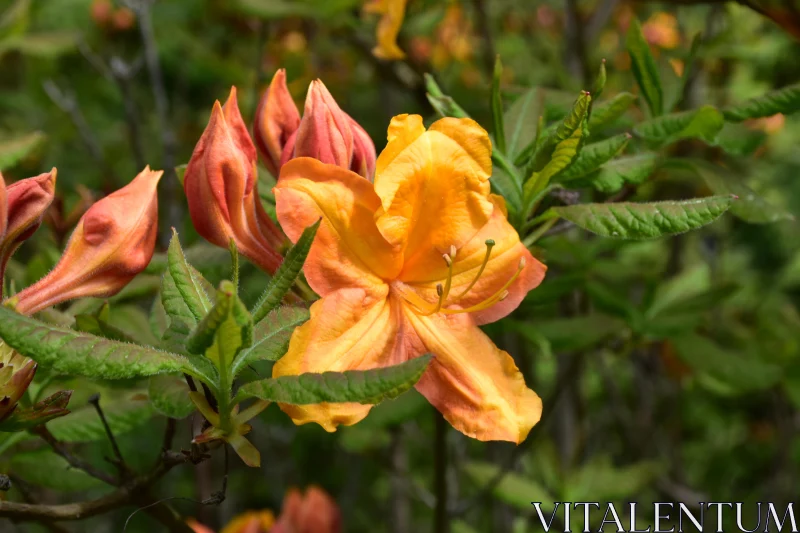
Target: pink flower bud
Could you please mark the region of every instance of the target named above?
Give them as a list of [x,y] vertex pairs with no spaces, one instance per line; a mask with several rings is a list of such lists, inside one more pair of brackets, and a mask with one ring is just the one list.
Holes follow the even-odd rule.
[[184,187],[193,224],[200,235],[213,244],[227,249],[232,238],[235,242],[239,251],[267,272],[274,273],[283,259],[278,251],[287,240],[263,209],[257,190],[256,161],[256,149],[248,133],[238,108],[234,86],[224,107],[217,101],[214,105],[209,123],[198,143],[187,166],[184,181]]
[[12,184],[7,188],[8,208],[8,222],[5,237],[0,239],[0,280],[3,279],[4,271],[8,261],[22,242],[28,239],[38,229],[46,212],[54,199],[57,172],[54,167],[50,172],[41,174],[35,177],[21,180]]
[[349,169],[371,180],[375,169],[376,154],[374,145],[368,134],[348,115],[341,109],[323,83],[319,79],[311,82],[306,99],[303,117],[295,134],[288,139],[281,158],[281,166],[294,157],[311,157],[326,163]]
[[79,297],[108,297],[117,293],[148,265],[153,255],[156,241],[158,212],[156,189],[163,172],[153,171],[147,166],[131,183],[97,202],[89,208],[79,221],[58,264],[47,276],[15,296],[16,310],[22,314],[30,315],[50,306]]
[[300,123],[300,116],[286,84],[286,74],[285,69],[280,69],[275,74],[268,88],[262,96],[257,109],[254,124],[254,139],[266,167],[274,176],[278,175],[282,153],[287,141],[296,131]]

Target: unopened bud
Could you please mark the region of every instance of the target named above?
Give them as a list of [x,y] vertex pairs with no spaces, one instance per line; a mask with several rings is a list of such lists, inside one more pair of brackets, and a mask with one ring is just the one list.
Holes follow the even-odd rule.
[[275,176],[279,174],[280,163],[283,150],[288,140],[297,130],[300,124],[300,115],[288,89],[286,81],[286,73],[284,69],[280,69],[275,74],[269,86],[262,96],[257,109],[254,124],[254,138],[263,162],[269,171]]

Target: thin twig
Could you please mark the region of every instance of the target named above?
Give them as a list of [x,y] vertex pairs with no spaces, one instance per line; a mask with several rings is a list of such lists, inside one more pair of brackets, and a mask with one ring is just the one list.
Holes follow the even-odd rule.
[[92,464],[72,455],[65,445],[56,439],[44,425],[41,425],[31,430],[40,437],[59,455],[66,460],[69,465],[83,471],[89,475],[106,483],[116,487],[119,483],[114,477],[104,471],[97,468]]
[[111,429],[109,425],[106,417],[100,405],[100,394],[93,394],[89,399],[88,402],[93,405],[102,423],[108,439],[114,452],[116,459],[115,463],[121,474],[125,475],[128,473],[128,469],[122,456],[122,454]]

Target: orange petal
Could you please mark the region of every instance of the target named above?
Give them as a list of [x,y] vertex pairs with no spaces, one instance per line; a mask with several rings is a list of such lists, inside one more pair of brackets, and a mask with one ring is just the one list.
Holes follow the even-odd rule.
[[444,416],[453,427],[470,437],[482,440],[502,440],[521,443],[541,417],[542,403],[537,394],[526,386],[523,377],[509,354],[497,348],[467,314],[422,317],[405,308],[405,316],[419,338],[418,353],[431,352],[435,356],[429,368],[418,383],[417,388]]
[[[388,286],[384,285],[382,290],[342,289],[332,293],[312,305],[310,320],[295,330],[290,342],[288,353],[276,363],[273,369],[273,377],[311,372],[318,373],[329,371],[363,370],[403,363],[402,350],[399,343],[402,339],[399,335],[400,313],[394,300],[387,299]],[[328,431],[334,431],[339,424],[352,425],[363,419],[372,406],[355,403],[322,403],[313,405],[281,405],[281,409],[289,415],[297,425],[315,421]]]
[[268,170],[275,176],[279,174],[281,154],[290,136],[296,132],[301,120],[299,113],[286,84],[286,74],[285,69],[279,69],[275,74],[269,86],[260,99],[254,122],[254,137],[264,163]]
[[[496,204],[491,219],[465,246],[458,250],[453,266],[453,275],[450,296],[443,307],[466,308],[475,306],[497,294],[518,271],[520,260],[524,260],[525,266],[512,284],[506,288],[509,296],[488,308],[471,313],[476,323],[480,325],[493,322],[507,315],[517,308],[528,292],[537,287],[543,280],[547,267],[533,257],[519,239],[518,235],[505,216],[501,198],[491,194],[490,199]],[[444,285],[448,271],[446,264],[439,255],[417,264],[414,270],[404,270],[401,279],[423,299],[433,306],[438,300],[436,284]],[[485,242],[491,238],[495,243],[485,267],[478,280],[465,294],[461,296],[476,277],[485,258],[487,249]]]
[[365,6],[365,11],[374,13],[378,13],[382,15],[376,30],[376,39],[378,44],[373,50],[373,54],[378,58],[390,60],[401,59],[405,57],[404,53],[397,44],[397,37],[399,33],[404,19],[407,0],[374,0]]
[[322,296],[343,287],[370,287],[383,284],[382,280],[394,278],[401,268],[401,255],[379,233],[374,221],[374,212],[381,205],[371,183],[353,172],[309,158],[299,158],[290,161],[283,167],[275,192],[278,218],[282,227],[292,241],[296,242],[304,229],[322,218],[323,222],[317,234],[304,267],[305,274],[312,288]]
[[431,258],[441,257],[451,246],[463,247],[488,221],[494,207],[489,199],[491,164],[491,145],[487,133],[474,120],[448,118],[436,121],[427,132],[419,134],[419,116],[396,117],[389,132],[396,135],[387,148],[397,155],[384,165],[383,153],[379,159],[375,182],[375,190],[381,199],[382,209],[376,216],[377,227],[388,241],[404,248],[404,271],[413,271],[420,262],[424,263]]

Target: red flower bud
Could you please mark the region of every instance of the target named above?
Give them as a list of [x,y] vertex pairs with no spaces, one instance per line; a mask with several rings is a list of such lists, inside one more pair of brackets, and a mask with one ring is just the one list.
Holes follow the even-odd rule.
[[213,244],[227,248],[232,238],[240,252],[269,273],[275,273],[283,258],[278,251],[287,240],[267,215],[261,204],[257,189],[256,164],[256,149],[248,133],[238,108],[234,86],[226,104],[215,103],[208,126],[199,141],[187,166],[184,181],[184,187],[193,224],[200,235]]
[[41,174],[35,177],[21,180],[10,185],[7,189],[8,206],[7,227],[5,237],[0,236],[0,280],[2,280],[7,262],[22,242],[28,239],[39,227],[46,211],[52,203],[54,196],[57,172],[54,167],[50,172]]
[[285,496],[281,515],[270,533],[341,533],[342,528],[340,511],[334,500],[321,488],[314,486],[310,486],[303,495],[296,489],[290,489]]
[[283,149],[289,139],[296,131],[300,123],[300,116],[286,84],[286,73],[284,69],[280,69],[275,74],[268,88],[262,96],[257,109],[254,124],[254,139],[266,167],[274,176],[278,175]]
[[288,139],[281,158],[281,165],[296,157],[312,157],[323,162],[352,170],[371,180],[375,165],[376,155],[374,145],[368,135],[350,116],[343,112],[323,83],[319,79],[311,82],[305,103],[304,114],[296,133]]
[[158,210],[156,188],[163,172],[153,171],[147,166],[131,183],[97,202],[83,215],[74,231],[58,264],[47,276],[15,296],[16,310],[22,314],[29,315],[56,304],[79,297],[108,297],[118,292],[148,265],[153,255],[156,241]]

